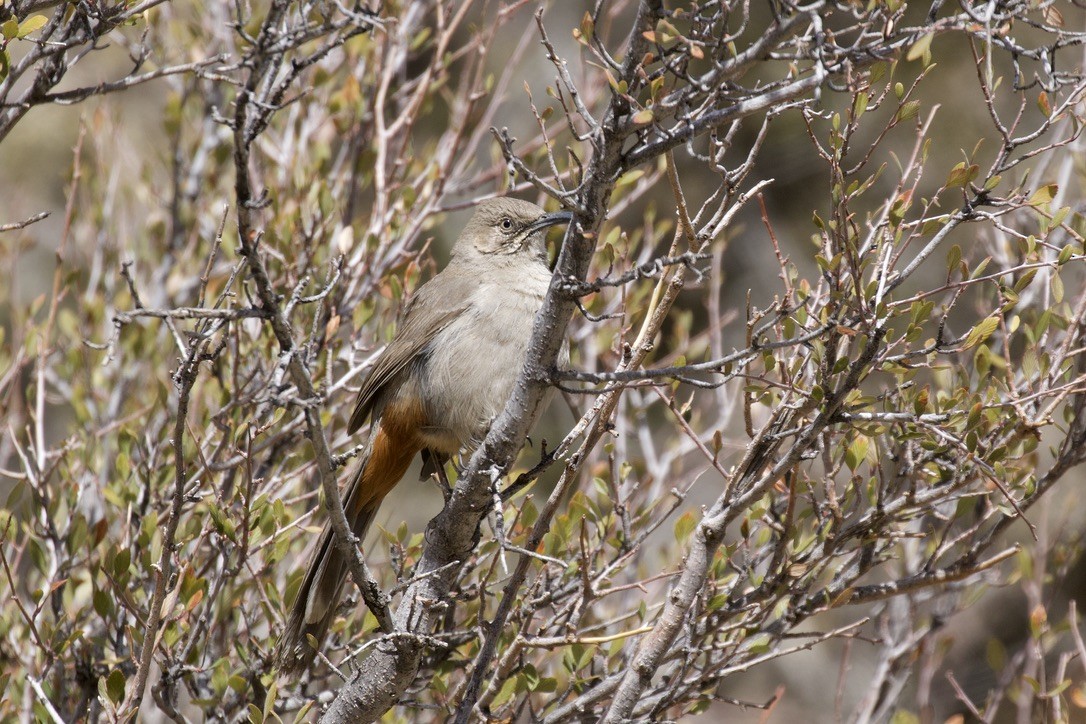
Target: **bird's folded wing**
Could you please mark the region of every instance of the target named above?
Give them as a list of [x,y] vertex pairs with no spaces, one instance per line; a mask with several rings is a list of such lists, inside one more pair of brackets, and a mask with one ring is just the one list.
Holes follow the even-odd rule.
[[469,305],[469,295],[460,289],[450,289],[441,274],[419,288],[407,307],[399,330],[374,365],[359,391],[348,427],[348,433],[353,434],[363,425],[380,393],[384,387],[421,354],[425,353],[428,346],[437,334],[465,311]]

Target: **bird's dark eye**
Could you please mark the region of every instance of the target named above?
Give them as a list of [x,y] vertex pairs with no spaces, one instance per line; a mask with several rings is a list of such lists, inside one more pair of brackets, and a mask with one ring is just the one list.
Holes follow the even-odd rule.
[[511,230],[513,227],[513,223],[511,219],[507,217],[505,217],[500,220],[500,226],[502,230],[507,231]]

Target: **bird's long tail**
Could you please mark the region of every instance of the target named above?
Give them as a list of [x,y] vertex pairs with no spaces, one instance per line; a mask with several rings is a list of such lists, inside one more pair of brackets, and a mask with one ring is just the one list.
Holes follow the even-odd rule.
[[[337,547],[330,524],[326,524],[310,562],[305,577],[290,611],[277,648],[276,659],[281,672],[289,672],[307,668],[315,654],[306,636],[313,635],[319,647],[334,618],[345,584],[350,578],[346,559]],[[345,490],[344,510],[355,536],[361,541],[374,519],[384,497],[401,479],[418,449],[413,445],[403,445],[391,438],[382,427],[377,427]]]

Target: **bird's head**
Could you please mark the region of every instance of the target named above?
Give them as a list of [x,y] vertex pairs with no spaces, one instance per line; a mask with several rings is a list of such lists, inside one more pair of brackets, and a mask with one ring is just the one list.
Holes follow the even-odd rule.
[[491,198],[480,203],[459,237],[453,251],[454,255],[469,253],[501,255],[528,254],[546,263],[547,255],[545,241],[546,230],[551,226],[568,223],[572,217],[567,211],[549,213],[535,204],[514,198]]

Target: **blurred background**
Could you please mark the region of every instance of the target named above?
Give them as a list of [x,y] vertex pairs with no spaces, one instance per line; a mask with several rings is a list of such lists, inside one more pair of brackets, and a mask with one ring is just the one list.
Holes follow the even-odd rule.
[[[6,349],[0,379],[17,373],[21,381],[3,386],[0,417],[25,426],[30,368],[13,371],[25,319],[41,314],[41,298],[53,289],[57,250],[66,234],[65,269],[70,294],[65,304],[77,307],[101,292],[96,279],[119,274],[117,267],[96,268],[96,249],[110,247],[119,259],[133,259],[140,284],[172,289],[169,269],[159,277],[155,255],[184,254],[160,249],[171,200],[166,194],[174,167],[173,134],[222,133],[221,129],[183,127],[191,119],[176,112],[177,99],[190,90],[181,79],[164,79],[76,104],[35,107],[0,144],[0,225],[48,211],[50,217],[25,229],[0,234],[0,321]],[[1022,526],[1014,534],[1030,551],[1043,551],[1035,580],[1005,574],[997,584],[979,587],[969,608],[943,620],[931,671],[919,665],[910,686],[928,686],[936,720],[970,716],[958,700],[947,674],[975,701],[982,701],[1008,660],[1038,654],[1027,645],[1042,600],[1048,621],[1064,621],[1070,602],[1086,603],[1086,565],[1081,556],[1086,525],[1082,471],[1077,471],[1030,514],[1042,538],[1036,545]],[[720,695],[755,705],[779,697],[770,711],[718,704],[704,717],[732,721],[832,721],[844,716],[864,692],[874,660],[863,640],[835,641],[728,678]],[[783,251],[805,275],[815,275],[812,215],[828,209],[830,178],[799,112],[789,112],[774,121],[757,161],[754,179],[773,179],[764,192],[765,211]],[[932,112],[930,189],[937,188],[951,168],[979,146],[993,150],[998,141],[976,82],[977,67],[965,44],[936,37],[930,50],[937,69],[916,90],[923,117]],[[706,324],[705,283],[717,283],[721,309],[734,311],[770,305],[776,292],[779,269],[758,204],[749,204],[718,246],[719,274],[686,291],[679,305],[697,330]],[[539,104],[555,75],[535,41],[522,48],[524,31],[531,28],[531,6],[525,6],[507,31],[497,34],[489,60],[497,73],[511,60]],[[411,531],[420,531],[441,506],[441,494],[430,481],[400,485],[382,508],[379,523],[393,531],[404,520]],[[489,186],[464,191],[426,230],[435,267],[440,267],[474,197],[505,190],[495,178]],[[70,73],[59,89],[83,87],[122,76],[130,70],[129,48],[119,43],[94,54]],[[559,54],[578,59],[581,51],[571,35],[591,3],[555,3],[547,7],[545,21]],[[513,136],[531,137],[536,130],[521,82],[508,86],[498,125],[508,126]],[[83,179],[80,199],[93,198],[97,214],[76,211],[76,223],[66,223],[73,157],[82,127],[85,168],[100,176]],[[538,439],[557,440],[570,428],[581,400],[557,396],[535,432]],[[637,228],[648,207],[667,215],[672,195],[664,182],[610,220],[617,227]],[[49,395],[48,442],[56,447],[72,434],[71,400],[56,392]],[[65,345],[103,344],[112,332],[108,316],[98,314],[66,329]],[[717,181],[680,152],[680,175],[695,207]],[[414,153],[426,153],[448,119],[437,109],[431,117],[433,127],[415,129]],[[720,480],[707,473],[690,494],[690,509],[713,501]],[[914,139],[904,133],[879,150],[888,165],[909,153]],[[1001,244],[998,238],[972,238],[975,228],[968,226],[952,241],[967,249]],[[825,91],[815,107],[828,113],[846,109],[849,95]],[[721,331],[725,349],[744,346],[742,316]],[[1068,3],[1059,5],[1067,26],[1083,29],[1086,13]],[[735,140],[734,159],[743,158],[758,126],[751,124]],[[721,459],[727,466],[743,449],[741,420],[736,419],[732,447]],[[0,469],[18,470],[20,463],[10,445],[0,443]],[[487,23],[489,8],[478,7],[460,32],[466,34]],[[1078,194],[1086,159],[1077,155],[1067,193]],[[482,143],[477,150],[479,166],[491,165],[498,154],[493,143]],[[184,234],[211,234],[219,219],[201,218]],[[938,261],[922,271],[916,285],[937,280],[945,271]],[[921,72],[919,64],[900,64],[897,77],[907,85]],[[382,567],[384,551],[371,533],[372,566]],[[669,531],[660,535],[661,562],[674,551]],[[0,476],[0,501],[7,499],[15,483]],[[592,366],[574,340],[574,366]],[[360,197],[352,210],[357,219],[367,216],[366,199]],[[661,358],[683,342],[665,335]],[[394,308],[379,300],[377,315],[387,322]],[[819,627],[829,629],[837,620],[832,612],[819,618]],[[163,8],[176,23],[185,20],[185,10]],[[1010,92],[1002,102],[1011,113],[1020,101]],[[895,180],[889,172],[877,183],[888,193]],[[200,49],[171,49],[179,57],[200,55]],[[346,214],[348,199],[332,198],[333,207]],[[596,78],[584,68],[572,68],[579,78]],[[339,444],[344,444],[342,425],[332,425]],[[518,189],[519,196],[538,200],[536,192]],[[754,12],[756,22],[765,22],[765,9]],[[107,364],[126,365],[123,354]],[[358,333],[345,323],[344,335]],[[1081,682],[1081,667],[1070,673]],[[335,138],[331,126],[321,134]]]

